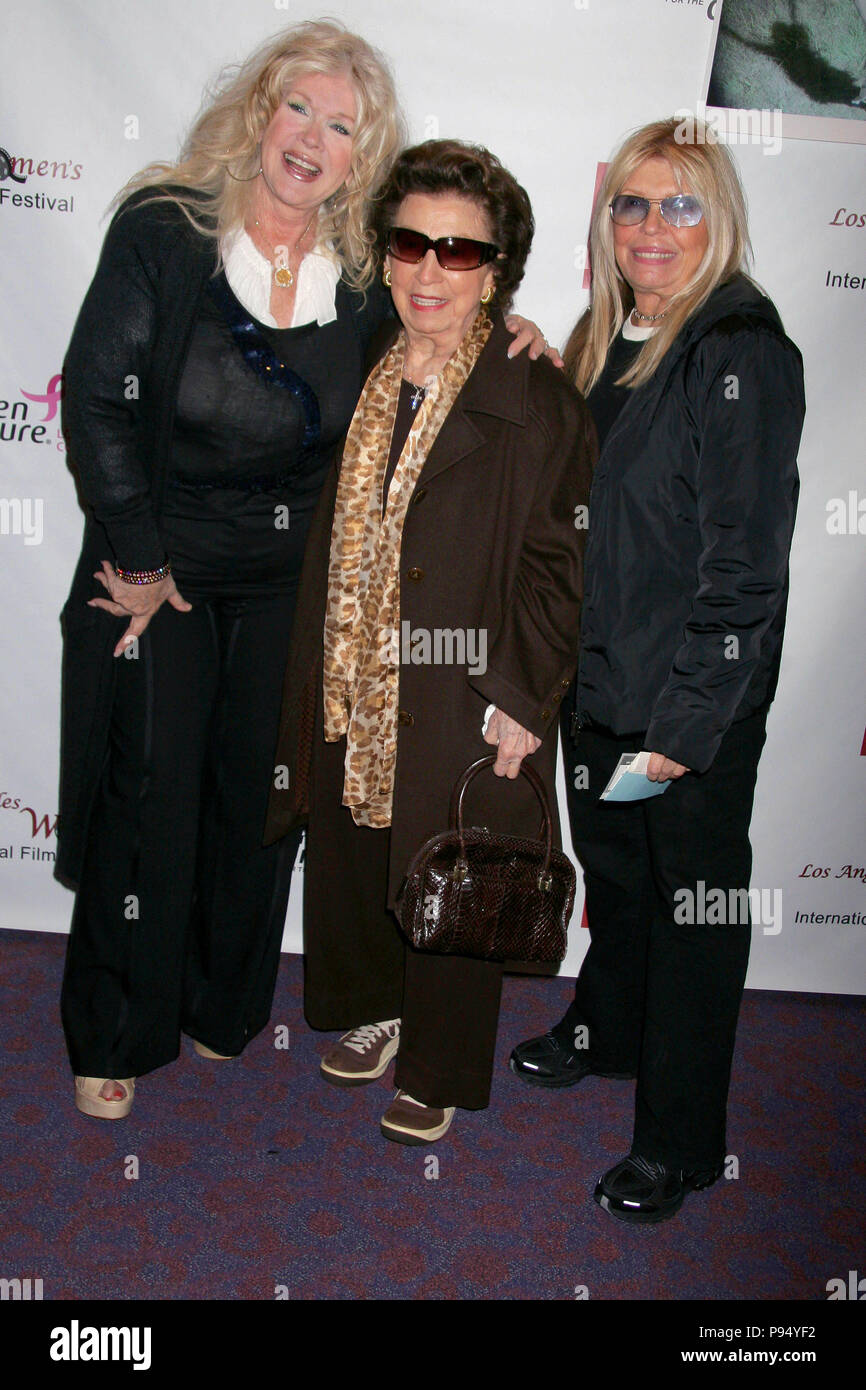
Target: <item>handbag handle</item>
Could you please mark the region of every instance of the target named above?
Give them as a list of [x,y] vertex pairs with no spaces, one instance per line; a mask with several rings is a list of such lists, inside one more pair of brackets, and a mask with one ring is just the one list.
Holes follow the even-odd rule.
[[[452,791],[449,810],[449,828],[457,831],[460,849],[460,854],[455,873],[466,864],[463,818],[463,800],[468,785],[483,769],[492,767],[496,760],[496,755],[487,755],[469,765],[459,777]],[[537,837],[544,840],[545,848],[544,860],[539,875],[539,888],[548,891],[552,882],[549,870],[552,847],[552,820],[547,795],[542,780],[537,772],[523,760],[518,772],[527,778],[535,791],[542,808],[542,833]]]

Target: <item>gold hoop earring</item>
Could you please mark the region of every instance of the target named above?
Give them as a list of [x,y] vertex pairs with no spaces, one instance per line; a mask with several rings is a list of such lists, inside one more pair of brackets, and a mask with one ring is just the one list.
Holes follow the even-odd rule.
[[[226,160],[225,165],[226,172],[231,179],[237,182],[251,182],[258,178],[263,172],[261,164],[254,174],[249,176],[239,176],[235,174],[229,166]],[[225,152],[226,156],[230,154],[229,147],[226,147]]]
[[481,298],[481,304],[486,305],[490,303],[493,298],[495,292],[493,286],[489,286],[482,295]]
[[391,287],[391,272],[389,268],[386,268],[383,274],[383,282],[386,287]]

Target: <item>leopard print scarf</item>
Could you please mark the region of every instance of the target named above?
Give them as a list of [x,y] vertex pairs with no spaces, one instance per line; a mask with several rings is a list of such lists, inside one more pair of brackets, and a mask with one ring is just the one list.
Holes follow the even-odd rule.
[[452,357],[430,387],[409,432],[389,487],[384,517],[382,513],[383,485],[403,372],[406,339],[403,331],[368,379],[352,421],[344,449],[332,531],[324,638],[324,733],[328,743],[347,735],[343,804],[350,807],[355,824],[379,828],[390,825],[396,760],[399,686],[399,564],[405,514],[430,449],[493,329],[491,320],[481,311]]

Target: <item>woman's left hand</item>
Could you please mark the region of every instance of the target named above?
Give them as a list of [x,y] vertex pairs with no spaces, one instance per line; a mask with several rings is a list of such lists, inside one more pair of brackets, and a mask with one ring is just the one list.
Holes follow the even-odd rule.
[[530,359],[535,360],[543,354],[549,357],[555,367],[563,368],[563,361],[557,350],[549,345],[546,338],[535,323],[519,315],[511,314],[505,318],[506,328],[515,335],[515,340],[508,349],[508,357],[512,358],[528,347]]
[[492,770],[498,776],[505,776],[513,780],[519,775],[520,767],[523,757],[533,753],[540,747],[541,740],[497,708],[491,716],[484,736],[485,742],[498,745],[496,762]]
[[678,779],[691,769],[670,759],[661,754],[653,752],[649,758],[646,775],[649,780],[661,782]]

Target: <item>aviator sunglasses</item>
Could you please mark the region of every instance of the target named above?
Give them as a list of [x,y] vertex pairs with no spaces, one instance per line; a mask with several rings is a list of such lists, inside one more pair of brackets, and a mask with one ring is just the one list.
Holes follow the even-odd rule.
[[615,197],[609,205],[612,220],[619,225],[637,225],[644,221],[648,215],[652,204],[658,205],[661,217],[670,225],[675,228],[695,226],[703,219],[703,210],[697,199],[690,195],[681,194],[660,199],[652,199],[634,195],[620,194]]
[[421,233],[407,228],[393,227],[388,234],[388,251],[397,259],[408,264],[418,264],[423,260],[429,249],[433,249],[440,267],[445,270],[464,271],[475,269],[495,259],[499,254],[499,248],[492,244],[465,237],[441,237],[432,239]]

